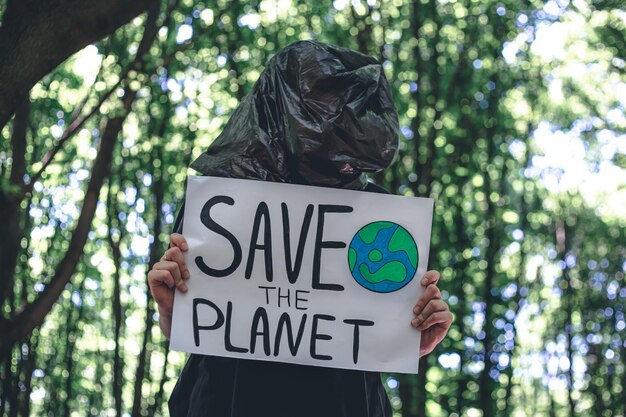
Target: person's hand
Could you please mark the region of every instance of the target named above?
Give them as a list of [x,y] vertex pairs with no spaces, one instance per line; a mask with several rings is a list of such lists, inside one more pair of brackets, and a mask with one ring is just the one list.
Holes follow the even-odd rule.
[[183,235],[176,233],[170,234],[170,246],[159,262],[156,262],[148,273],[148,284],[153,297],[158,306],[160,321],[160,326],[166,337],[169,338],[174,297],[175,288],[177,288],[182,292],[187,292],[187,287],[185,281],[189,278],[190,273],[184,259],[183,252],[188,251],[188,245]]
[[411,322],[412,326],[421,331],[420,357],[429,354],[445,336],[453,321],[453,317],[446,302],[442,300],[440,290],[436,287],[441,274],[437,271],[427,271],[421,281],[421,285],[426,287],[413,309],[415,317]]

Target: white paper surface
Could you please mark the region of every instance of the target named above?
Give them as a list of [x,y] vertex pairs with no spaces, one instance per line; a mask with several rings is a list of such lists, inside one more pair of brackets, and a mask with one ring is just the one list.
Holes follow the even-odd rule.
[[[423,289],[419,283],[428,263],[433,204],[431,199],[395,196],[375,193],[212,177],[188,177],[183,233],[189,245],[185,258],[191,273],[186,294],[176,291],[170,345],[172,349],[193,353],[351,369],[407,373],[418,372],[420,333],[409,324],[413,317],[412,309]],[[289,223],[290,268],[285,260],[285,213]],[[287,270],[294,271],[299,243],[302,248],[299,274],[292,272],[290,282]],[[402,228],[409,234],[417,249],[417,265],[412,264],[413,249]],[[267,246],[271,247],[271,273],[269,279],[265,261]],[[309,204],[309,227],[305,239],[300,240]],[[256,215],[258,232],[251,243]],[[282,316],[280,342],[275,343]],[[350,246],[357,256],[350,259]],[[319,271],[319,279],[315,280],[315,268]]]

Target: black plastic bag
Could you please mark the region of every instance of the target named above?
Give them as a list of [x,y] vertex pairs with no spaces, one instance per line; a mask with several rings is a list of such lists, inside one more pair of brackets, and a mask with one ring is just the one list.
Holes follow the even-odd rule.
[[366,184],[365,173],[379,171],[389,166],[394,159],[398,149],[398,117],[381,64],[373,58],[358,52],[313,41],[301,41],[288,46],[280,51],[269,61],[251,93],[246,96],[229,120],[222,132],[202,155],[190,166],[205,175],[357,189],[363,189]]

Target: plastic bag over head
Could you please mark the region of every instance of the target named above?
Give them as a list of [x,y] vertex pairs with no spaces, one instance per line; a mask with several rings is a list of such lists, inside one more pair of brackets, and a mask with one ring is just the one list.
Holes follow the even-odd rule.
[[191,167],[205,175],[357,189],[362,189],[367,183],[365,173],[379,171],[390,165],[394,159],[398,148],[398,117],[382,67],[377,60],[358,52],[313,41],[302,41],[287,46],[270,59],[255,85],[232,115],[221,133],[201,156],[192,163]]

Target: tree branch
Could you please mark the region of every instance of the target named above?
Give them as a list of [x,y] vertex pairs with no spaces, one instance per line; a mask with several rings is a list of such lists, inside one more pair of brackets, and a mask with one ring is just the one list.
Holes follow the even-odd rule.
[[[139,47],[136,57],[121,74],[117,82],[103,95],[95,106],[83,117],[79,117],[86,102],[89,95],[88,93],[81,105],[73,113],[73,120],[69,123],[68,128],[64,131],[62,136],[50,151],[48,151],[42,160],[42,165],[38,171],[33,175],[28,184],[23,187],[20,195],[16,198],[15,203],[19,203],[28,193],[32,192],[34,185],[41,177],[58,152],[64,145],[84,124],[88,120],[99,110],[102,105],[120,86],[126,79],[131,71],[139,68],[139,62],[143,62],[141,55],[147,51],[146,45]],[[164,19],[163,25],[168,25],[173,11],[178,4],[180,0],[172,0],[169,6]],[[187,49],[198,37],[196,37],[184,43],[169,56],[167,56],[163,66],[168,65],[172,55],[179,51]],[[153,38],[157,34],[153,33],[151,37]]]
[[111,33],[144,11],[153,3],[158,3],[158,0],[138,0],[134,1],[116,0],[101,1],[95,0],[55,0],[45,1],[22,0],[8,2],[0,29],[0,129],[5,126],[17,107],[19,102],[38,81],[75,52]]

